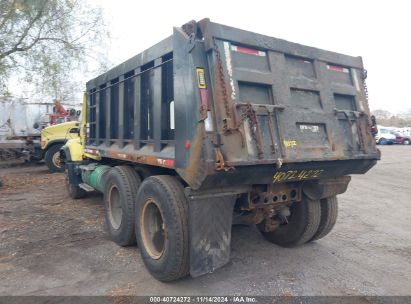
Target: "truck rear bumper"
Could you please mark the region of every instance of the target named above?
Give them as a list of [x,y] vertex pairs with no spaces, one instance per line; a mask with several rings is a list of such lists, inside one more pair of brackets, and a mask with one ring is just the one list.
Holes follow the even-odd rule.
[[283,164],[278,170],[274,164],[239,166],[235,167],[234,170],[224,171],[220,171],[215,174],[207,176],[200,189],[204,189],[213,188],[217,186],[222,187],[244,185],[264,184],[294,182],[300,182],[308,180],[313,180],[334,178],[352,174],[364,174],[376,164],[377,159],[363,159],[359,160],[345,160],[323,161],[317,161],[298,163]]

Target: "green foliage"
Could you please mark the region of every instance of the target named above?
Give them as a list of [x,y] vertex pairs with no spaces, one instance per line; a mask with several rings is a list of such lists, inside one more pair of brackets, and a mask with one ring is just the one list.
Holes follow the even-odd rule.
[[[29,83],[36,87],[37,92],[67,99],[72,92],[72,88],[80,84],[74,80],[91,68],[98,68],[107,61],[103,55],[104,43],[108,37],[107,27],[104,23],[101,9],[88,5],[86,1],[80,0],[1,0],[0,5],[0,94],[4,95],[7,91],[8,81],[12,75],[18,75],[22,85]],[[77,90],[82,89],[82,85]]]

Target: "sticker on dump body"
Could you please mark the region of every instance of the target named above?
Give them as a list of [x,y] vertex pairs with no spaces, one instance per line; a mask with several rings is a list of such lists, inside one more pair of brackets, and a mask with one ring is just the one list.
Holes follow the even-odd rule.
[[197,80],[198,88],[203,89],[207,88],[206,87],[205,75],[204,70],[203,68],[196,68]]
[[344,67],[335,65],[327,64],[327,69],[332,71],[337,72],[349,73],[349,69]]
[[285,147],[288,148],[292,148],[296,146],[297,146],[297,144],[296,140],[284,140],[283,142]]
[[299,125],[300,131],[304,132],[305,131],[310,131],[314,133],[318,133],[320,129],[320,126],[319,125],[311,124],[301,124]]
[[266,52],[255,49],[244,47],[239,46],[235,45],[231,45],[231,50],[237,52],[245,54],[260,56],[266,56]]
[[299,180],[303,180],[319,178],[322,174],[324,171],[323,169],[319,169],[307,170],[303,169],[305,170],[298,170],[280,171],[276,172],[273,176],[273,183],[277,183],[289,181]]

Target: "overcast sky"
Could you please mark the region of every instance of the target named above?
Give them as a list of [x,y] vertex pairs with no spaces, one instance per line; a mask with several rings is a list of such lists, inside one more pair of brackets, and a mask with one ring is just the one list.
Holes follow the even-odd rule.
[[394,112],[400,112],[411,107],[411,33],[411,1],[362,1],[358,0],[328,1],[313,0],[307,1],[241,1],[205,0],[189,1],[175,0],[171,1],[91,0],[97,4],[101,4],[109,21],[112,38],[112,42],[108,58],[116,65],[135,55],[171,34],[173,26],[180,26],[191,19],[198,20],[207,17],[216,22],[307,45],[355,56],[362,56],[365,67],[368,71],[368,84],[371,109],[384,109]]

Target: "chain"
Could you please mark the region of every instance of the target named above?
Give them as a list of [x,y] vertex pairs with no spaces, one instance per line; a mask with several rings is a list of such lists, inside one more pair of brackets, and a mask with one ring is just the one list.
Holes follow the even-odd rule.
[[[368,73],[366,69],[363,69],[362,72],[362,78],[365,96],[366,101],[368,110],[369,112],[369,105],[368,88],[366,83],[367,75],[368,77]],[[366,119],[367,127],[371,132],[373,135],[374,136],[378,131],[376,125],[371,121],[369,120],[371,119],[372,120],[372,115],[371,118],[369,119]],[[375,116],[374,119],[375,121]]]
[[[216,55],[219,75],[219,79],[222,92],[223,96],[223,100],[226,114],[226,118],[230,118],[231,120],[231,113],[230,109],[228,96],[227,89],[225,84],[225,80],[222,62],[221,55],[220,53],[215,39],[213,40],[214,44],[214,48]],[[227,121],[226,119],[222,120],[224,121],[223,131],[226,132],[228,131],[228,126]]]
[[247,102],[247,105],[242,108],[241,117],[241,118],[238,124],[237,123],[236,129],[238,130],[241,125],[243,124],[246,119],[249,119],[250,123],[251,134],[253,139],[256,144],[256,146],[259,158],[263,157],[263,149],[261,145],[261,143],[258,139],[258,121],[254,110],[251,104]]
[[237,126],[236,124],[236,129],[238,130],[242,124],[243,124],[245,120],[249,118],[248,104],[247,107],[243,107],[242,109],[241,116],[240,121],[239,119]]
[[[223,132],[230,132],[227,120],[232,118],[227,90],[225,81],[225,77],[223,67],[221,56],[218,46],[215,39],[213,40],[214,46],[214,50],[216,54],[220,85],[222,90],[223,100],[225,111],[226,119],[223,120]],[[261,143],[258,139],[258,123],[257,118],[255,112],[250,103],[249,103],[244,107],[242,107],[241,118],[237,124],[235,129],[238,130],[245,120],[248,119],[250,120],[251,135],[256,144],[257,150],[260,158],[264,152],[262,148]]]
[[367,70],[365,69],[363,69],[362,79],[364,88],[365,96],[367,102],[368,104],[368,88],[366,83],[367,75]]

